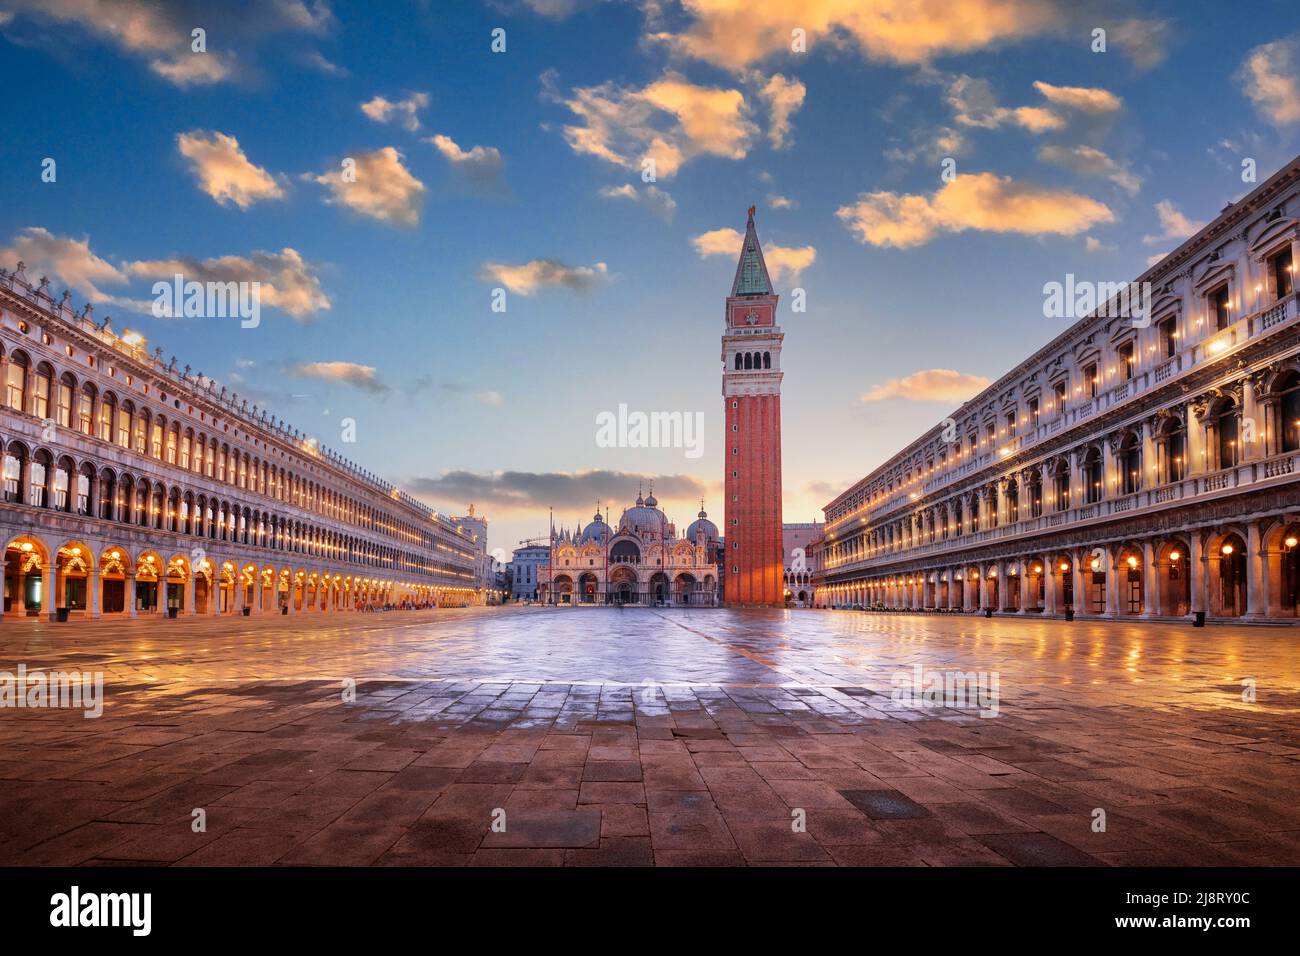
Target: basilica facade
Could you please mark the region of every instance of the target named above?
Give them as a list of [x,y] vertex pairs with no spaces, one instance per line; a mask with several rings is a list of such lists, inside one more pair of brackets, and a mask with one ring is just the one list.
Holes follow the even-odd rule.
[[653,493],[646,497],[638,496],[634,506],[624,510],[615,529],[598,510],[588,525],[552,532],[549,561],[538,569],[538,597],[545,604],[562,605],[716,606],[718,598],[716,551],[720,534],[702,508],[683,536],[678,536],[675,524],[661,510]]

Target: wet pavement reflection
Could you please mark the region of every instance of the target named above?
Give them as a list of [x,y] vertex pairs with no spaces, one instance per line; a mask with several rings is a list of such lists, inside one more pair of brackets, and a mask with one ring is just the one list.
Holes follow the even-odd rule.
[[[485,608],[292,618],[64,623],[5,620],[0,627],[0,670],[104,672],[104,714],[89,721],[77,710],[0,707],[0,863],[17,866],[137,861],[156,864],[919,865],[1264,865],[1300,862],[1300,810],[1290,798],[1300,780],[1300,678],[1295,629],[890,615],[818,611]],[[206,832],[190,827],[196,808],[205,812]]]

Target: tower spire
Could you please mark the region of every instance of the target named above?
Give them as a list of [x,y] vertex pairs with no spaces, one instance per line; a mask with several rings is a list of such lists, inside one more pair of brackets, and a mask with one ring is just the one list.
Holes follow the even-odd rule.
[[732,296],[758,295],[773,295],[773,289],[754,223],[756,207],[751,205],[748,210],[748,216],[745,234],[731,293]]

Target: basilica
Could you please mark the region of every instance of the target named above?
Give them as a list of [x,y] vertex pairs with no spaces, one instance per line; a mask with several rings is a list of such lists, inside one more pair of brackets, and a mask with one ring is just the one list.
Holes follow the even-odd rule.
[[716,606],[718,598],[716,555],[719,533],[702,508],[683,536],[679,537],[674,523],[668,519],[652,493],[644,499],[639,493],[634,506],[624,510],[615,530],[598,510],[588,525],[552,532],[549,562],[538,568],[538,595],[544,603],[562,605]]

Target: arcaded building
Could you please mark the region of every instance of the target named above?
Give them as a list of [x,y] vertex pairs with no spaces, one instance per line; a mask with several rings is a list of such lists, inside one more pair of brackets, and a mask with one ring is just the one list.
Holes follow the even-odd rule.
[[0,525],[5,540],[4,618],[202,615],[322,612],[393,605],[459,605],[479,602],[475,545],[471,535],[396,488],[341,458],[213,382],[148,351],[141,337],[94,321],[90,305],[80,312],[50,296],[47,280],[28,279],[21,262],[13,273],[0,270],[0,428],[4,489]]
[[1136,319],[1111,303],[1086,316],[827,505],[817,604],[966,609],[1025,614],[1179,619],[1202,611],[1211,620],[1295,621],[1300,597],[1300,483],[1300,330],[1294,272],[1300,257],[1300,161],[1296,159],[1137,278],[1150,285],[1152,312]]
[[587,525],[561,529],[553,535],[548,562],[537,566],[537,592],[542,603],[561,605],[716,606],[718,597],[715,557],[719,531],[702,508],[683,536],[678,536],[675,523],[668,518],[652,493],[647,497],[638,496],[633,507],[624,510],[615,529],[598,511]]

